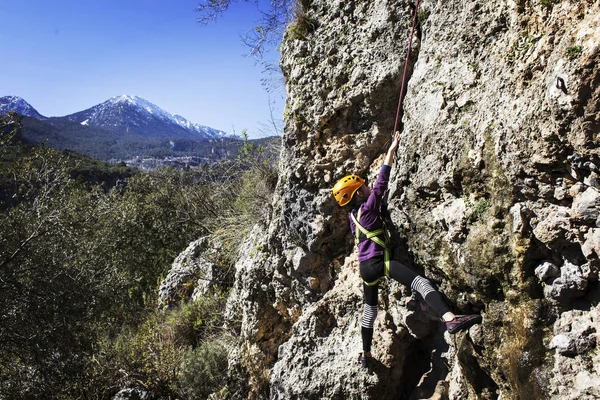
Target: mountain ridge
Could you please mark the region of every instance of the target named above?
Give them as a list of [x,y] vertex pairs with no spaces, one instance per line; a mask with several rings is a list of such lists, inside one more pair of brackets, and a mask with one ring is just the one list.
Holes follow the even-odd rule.
[[6,96],[0,97],[0,115],[6,114],[8,112],[15,112],[22,115],[32,117],[41,120],[47,119],[48,118],[40,114],[37,110],[21,97],[12,95],[8,95]]
[[25,100],[17,96],[8,96],[0,97],[0,114],[15,112],[23,116],[21,137],[25,141],[35,145],[45,144],[54,148],[71,150],[106,161],[123,161],[141,157],[163,159],[169,157],[197,157],[207,161],[211,161],[232,157],[243,143],[240,137],[206,126],[192,122],[179,115],[168,112],[147,100],[137,96],[121,95],[89,108],[66,116],[52,117],[44,116]]
[[[138,135],[154,137],[164,137],[197,138],[213,139],[224,137],[238,137],[214,128],[192,122],[179,115],[168,112],[151,102],[139,96],[131,95],[122,95],[113,97],[87,109],[63,116],[47,117],[42,115],[29,103],[19,96],[9,95],[0,98],[0,113],[5,113],[11,111],[40,120],[55,119],[63,118],[84,125],[99,127],[118,134],[124,129],[127,133],[131,130]],[[171,125],[171,129],[166,129],[159,124],[166,124]]]

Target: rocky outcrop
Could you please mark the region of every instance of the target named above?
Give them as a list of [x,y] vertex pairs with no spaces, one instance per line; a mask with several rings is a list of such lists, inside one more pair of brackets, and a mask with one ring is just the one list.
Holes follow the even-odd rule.
[[395,255],[438,285],[455,312],[482,312],[485,323],[455,337],[447,334],[416,294],[392,281],[381,291],[374,346],[377,363],[370,372],[361,371],[355,362],[360,351],[361,283],[345,213],[337,207],[329,192],[335,180],[350,172],[375,179],[393,127],[413,9],[409,3],[388,0],[304,1],[297,21],[288,29],[282,48],[282,65],[288,94],[279,179],[270,217],[255,228],[241,252],[228,311],[231,328],[239,335],[240,345],[231,358],[232,374],[245,376],[236,389],[237,397],[282,399],[433,398],[527,399],[531,398],[592,399],[600,392],[600,352],[598,344],[600,225],[598,134],[600,130],[600,4],[596,1],[423,1],[420,5],[418,32],[414,39],[403,111],[402,139],[390,186],[389,207],[396,230]]
[[215,282],[219,275],[219,268],[215,260],[218,259],[218,253],[220,248],[220,244],[212,242],[209,237],[202,237],[189,245],[174,261],[167,275],[160,284],[158,296],[158,307],[164,309],[175,306],[183,300],[191,299],[194,300],[201,296],[205,295]]
[[120,390],[116,395],[112,397],[112,400],[150,400],[152,397],[150,393],[146,390],[140,387],[134,387],[132,388],[128,388]]

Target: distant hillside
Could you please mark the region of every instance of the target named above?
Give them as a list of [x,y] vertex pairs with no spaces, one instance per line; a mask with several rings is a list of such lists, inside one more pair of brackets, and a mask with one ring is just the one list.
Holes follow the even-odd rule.
[[211,159],[219,159],[228,157],[236,152],[241,143],[240,139],[222,138],[206,139],[145,137],[138,135],[122,135],[97,127],[78,124],[67,119],[54,117],[43,121],[24,116],[22,136],[25,141],[38,145],[44,143],[51,147],[61,149],[68,149],[103,160],[126,160],[137,156],[162,158],[172,156],[190,156],[205,157]]
[[[91,157],[68,150],[63,150],[60,154],[65,157],[68,167],[70,176],[75,179],[86,182],[90,185],[100,185],[105,191],[119,182],[139,172],[135,169],[129,168],[122,163],[116,164],[110,164]],[[40,149],[35,146],[28,143],[23,143],[19,134],[7,142],[3,142],[4,146],[0,155],[0,170],[10,170],[16,161],[30,156]],[[12,176],[0,174],[0,209],[13,206],[14,205],[16,188]],[[0,135],[7,133],[0,130]],[[55,150],[51,149],[49,150],[55,154]]]

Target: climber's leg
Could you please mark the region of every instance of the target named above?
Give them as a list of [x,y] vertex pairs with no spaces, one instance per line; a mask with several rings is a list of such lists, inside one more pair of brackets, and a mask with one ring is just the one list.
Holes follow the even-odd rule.
[[429,280],[416,274],[411,269],[396,261],[391,261],[390,266],[390,277],[400,282],[421,294],[421,295],[426,302],[437,314],[445,323],[449,333],[453,334],[471,327],[472,325],[481,323],[482,319],[481,315],[477,314],[458,316],[451,312],[449,307],[447,306],[440,293],[434,288]]
[[446,304],[443,299],[440,293],[432,286],[430,281],[423,277],[417,275],[411,284],[411,288],[421,294],[421,295],[427,303],[437,314],[439,318],[443,318],[445,314],[450,313],[450,308]]
[[371,286],[363,283],[364,293],[364,300],[365,302],[361,327],[361,331],[363,346],[363,351],[365,355],[370,354],[374,330],[374,324],[377,314],[378,290],[378,284]]
[[441,295],[431,284],[429,280],[417,274],[409,268],[397,261],[393,260],[390,263],[390,277],[418,292],[426,302],[437,314],[441,318],[451,310],[449,308],[445,303]]
[[363,317],[361,325],[361,333],[363,345],[363,352],[359,357],[359,362],[363,367],[367,367],[367,361],[371,356],[371,348],[374,330],[374,323],[377,315],[378,293],[378,280],[384,276],[384,262],[382,258],[371,258],[360,263],[360,273],[363,280],[364,302],[364,306]]

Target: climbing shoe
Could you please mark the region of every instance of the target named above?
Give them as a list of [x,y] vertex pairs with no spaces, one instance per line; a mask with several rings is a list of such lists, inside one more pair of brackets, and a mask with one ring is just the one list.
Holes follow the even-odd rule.
[[458,332],[462,330],[465,330],[476,324],[482,323],[482,317],[478,314],[468,315],[456,316],[453,320],[446,322],[446,327],[449,333],[453,334]]
[[368,365],[372,357],[367,355],[363,355],[363,353],[360,353],[359,355],[358,362],[362,368],[368,368]]

